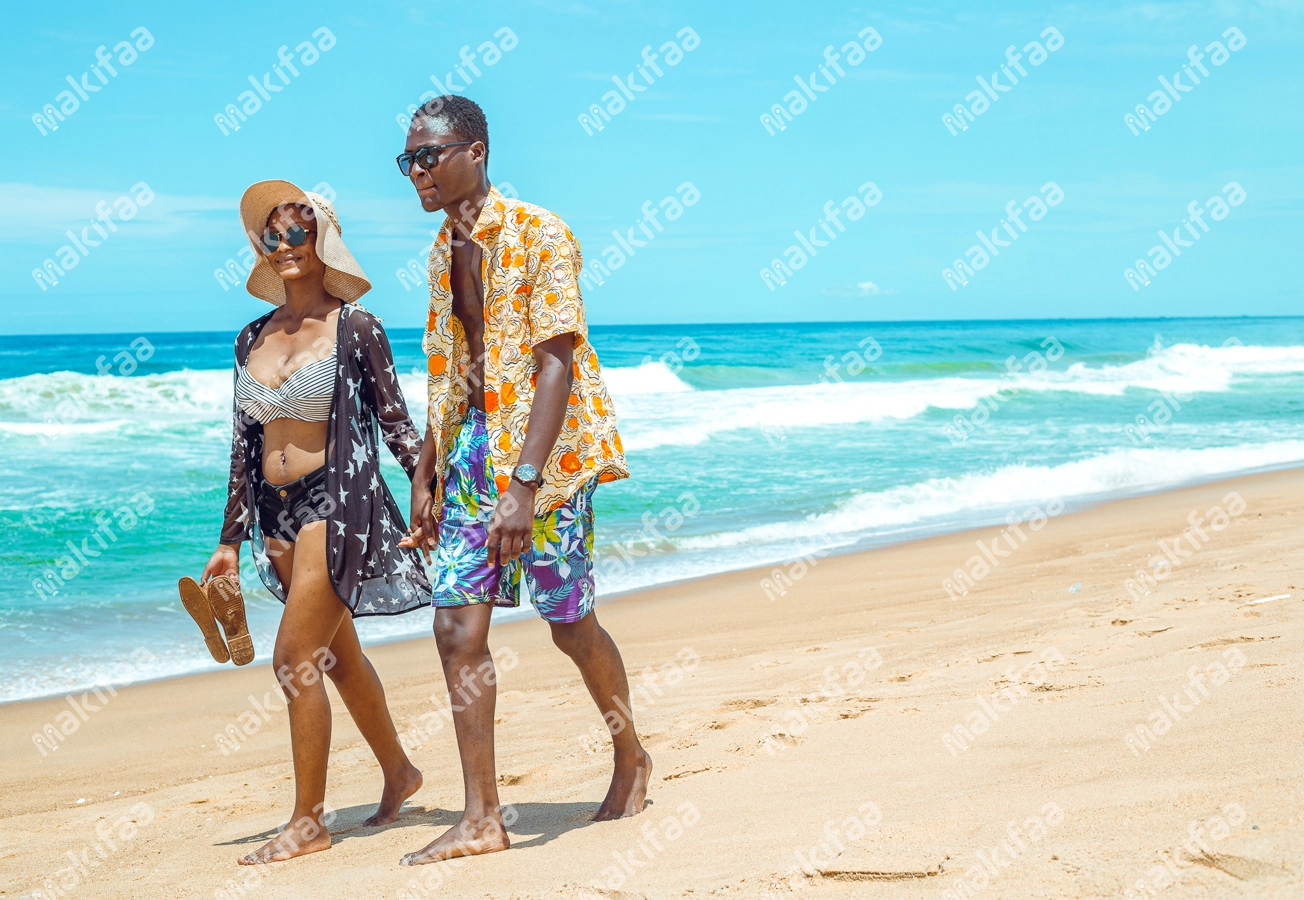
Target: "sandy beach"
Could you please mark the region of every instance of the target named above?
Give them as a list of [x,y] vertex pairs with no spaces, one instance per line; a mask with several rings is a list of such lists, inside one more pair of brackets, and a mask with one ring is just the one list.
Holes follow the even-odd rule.
[[[490,642],[500,663],[497,753],[513,848],[494,856],[419,868],[399,868],[399,856],[428,842],[461,812],[460,769],[432,638],[369,649],[426,783],[398,823],[380,830],[361,827],[381,792],[380,772],[332,688],[335,722],[327,800],[337,812],[331,850],[262,869],[238,869],[234,861],[281,827],[293,800],[288,725],[267,665],[137,685],[109,692],[0,706],[0,897],[702,897],[1287,897],[1304,895],[1304,763],[1299,658],[1304,592],[1296,554],[1304,535],[1304,469],[1251,476],[1111,503],[1013,527],[992,527],[783,569],[794,581],[772,600],[760,584],[774,569],[735,572],[621,597],[598,610],[630,669],[637,725],[657,765],[647,808],[638,818],[596,825],[588,821],[606,789],[610,757],[592,727],[601,724],[576,672],[537,619],[494,627]],[[44,755],[31,738],[77,703],[78,729]],[[1125,586],[1139,568],[1153,573],[1154,585]]]

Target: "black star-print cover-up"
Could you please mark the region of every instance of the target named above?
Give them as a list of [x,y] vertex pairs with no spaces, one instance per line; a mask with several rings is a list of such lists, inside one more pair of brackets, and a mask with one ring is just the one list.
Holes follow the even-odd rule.
[[[410,479],[414,474],[422,440],[410,417],[398,383],[389,342],[377,318],[360,307],[344,303],[337,324],[337,370],[325,451],[327,496],[327,560],[331,584],[354,617],[398,614],[429,605],[432,589],[417,550],[397,547],[407,528],[400,511],[380,473],[377,430]],[[284,603],[286,595],[271,565],[257,521],[255,488],[262,480],[263,426],[235,405],[229,493],[220,540],[227,545],[249,540],[260,577],[269,590]],[[246,365],[251,348],[273,312],[245,326],[235,342],[236,368]]]

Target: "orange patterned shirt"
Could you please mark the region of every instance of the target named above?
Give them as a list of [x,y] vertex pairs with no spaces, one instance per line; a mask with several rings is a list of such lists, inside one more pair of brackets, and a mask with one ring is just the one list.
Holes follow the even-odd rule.
[[[579,243],[560,217],[537,206],[505,197],[492,186],[471,235],[482,248],[482,281],[484,292],[484,375],[486,420],[495,480],[500,493],[506,490],[523,442],[534,393],[536,366],[532,348],[546,339],[569,333],[574,334],[573,382],[562,430],[543,468],[544,486],[536,493],[536,515],[542,515],[563,503],[591,478],[604,482],[629,476],[611,400],[600,373],[598,357],[589,342],[579,279],[582,262]],[[443,474],[451,447],[467,413],[469,392],[470,350],[460,322],[452,313],[453,298],[450,281],[453,223],[447,217],[433,246],[429,262],[430,303],[423,344],[428,360],[428,414],[436,449],[436,503],[441,499]]]

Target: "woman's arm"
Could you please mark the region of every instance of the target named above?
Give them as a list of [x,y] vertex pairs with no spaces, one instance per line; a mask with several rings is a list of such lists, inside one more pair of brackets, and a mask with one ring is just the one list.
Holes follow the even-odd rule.
[[378,320],[362,319],[355,333],[362,352],[361,362],[364,395],[376,413],[383,439],[410,479],[414,477],[422,444],[421,437],[409,415],[397,376],[391,348],[386,335]]
[[248,427],[249,418],[244,415],[236,401],[233,416],[233,435],[230,459],[230,472],[228,486],[228,496],[218,548],[211,557],[201,576],[201,584],[216,575],[226,575],[238,581],[240,543],[250,537],[253,512],[248,507],[247,445],[249,440]]

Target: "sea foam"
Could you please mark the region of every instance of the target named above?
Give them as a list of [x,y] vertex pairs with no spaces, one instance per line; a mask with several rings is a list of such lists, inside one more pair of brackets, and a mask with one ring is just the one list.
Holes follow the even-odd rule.
[[[924,379],[824,381],[808,384],[699,390],[659,360],[630,367],[607,367],[602,372],[620,412],[635,421],[621,422],[627,446],[647,448],[665,443],[693,443],[722,431],[778,425],[798,427],[910,418],[931,409],[967,409],[999,391],[1062,392],[1118,396],[1130,389],[1190,393],[1227,391],[1236,377],[1304,374],[1304,346],[1209,346],[1180,344],[1152,348],[1145,358],[1121,365],[1051,367],[1041,372],[974,376],[951,375]],[[138,424],[174,424],[179,416],[191,420],[225,420],[233,410],[231,370],[186,370],[131,376],[55,372],[0,380],[0,423],[134,420]],[[426,376],[420,369],[399,373],[400,386],[415,418],[425,404]]]
[[713,534],[684,537],[675,542],[678,550],[688,551],[808,543],[813,540],[859,540],[911,529],[946,530],[957,525],[1003,520],[1007,512],[1019,513],[1051,499],[1082,503],[1155,491],[1242,472],[1288,466],[1304,462],[1304,440],[1287,440],[1267,443],[1198,449],[1121,449],[1053,466],[1014,464],[991,471],[940,477],[879,491],[859,492],[829,510],[798,519]]
[[1216,393],[1230,391],[1235,378],[1304,373],[1304,347],[1214,347],[1180,344],[1165,348],[1154,347],[1145,358],[1125,364],[1090,367],[1080,363],[1033,373],[1018,371],[1001,376],[951,376],[893,381],[824,381],[811,384],[712,390],[667,396],[651,393],[615,398],[622,416],[621,431],[625,447],[632,451],[699,444],[723,433],[746,430],[787,430],[915,418],[931,410],[972,410],[983,398],[1062,393],[1114,397],[1136,392]]

